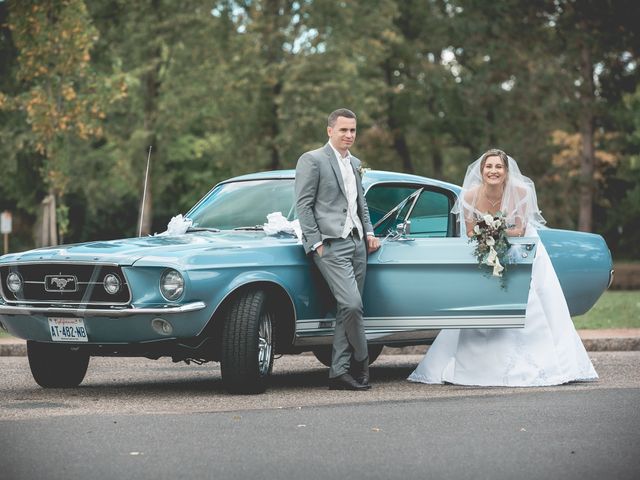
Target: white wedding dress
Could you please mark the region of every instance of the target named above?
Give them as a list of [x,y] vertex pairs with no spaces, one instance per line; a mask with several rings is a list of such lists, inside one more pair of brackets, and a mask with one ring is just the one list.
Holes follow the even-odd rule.
[[[418,366],[408,379],[413,382],[432,384],[448,383],[478,386],[511,386],[515,387],[556,385],[574,381],[596,380],[598,376],[575,329],[556,274],[549,257],[540,240],[532,269],[532,278],[526,311],[524,328],[494,329],[456,329],[442,330]],[[529,227],[525,235],[538,237],[535,228]]]

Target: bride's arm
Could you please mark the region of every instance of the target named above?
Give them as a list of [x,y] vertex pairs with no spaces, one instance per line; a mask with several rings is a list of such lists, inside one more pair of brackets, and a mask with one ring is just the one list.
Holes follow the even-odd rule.
[[526,230],[526,226],[522,224],[522,220],[519,216],[515,220],[506,231],[507,236],[518,237],[524,236]]
[[513,199],[517,205],[515,209],[513,218],[507,219],[508,227],[506,231],[507,236],[518,237],[524,236],[526,229],[527,209],[527,202],[524,201],[527,194],[526,190],[522,189],[516,189],[516,196],[521,198]]
[[477,194],[477,187],[469,191],[465,192],[463,197],[464,201],[460,207],[464,216],[464,220],[466,232],[468,237],[471,237],[473,234],[473,230],[477,222],[474,213],[475,205]]
[[476,224],[475,220],[471,218],[465,217],[465,224],[468,238],[469,237],[470,237],[474,234],[473,230]]

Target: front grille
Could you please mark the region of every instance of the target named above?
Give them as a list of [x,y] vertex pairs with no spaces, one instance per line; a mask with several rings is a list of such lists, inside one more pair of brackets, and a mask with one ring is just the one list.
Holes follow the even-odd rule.
[[[116,265],[98,264],[62,263],[26,263],[0,266],[0,290],[5,301],[10,304],[19,303],[105,305],[124,305],[130,302],[130,291],[124,275],[121,268]],[[117,275],[121,282],[121,288],[116,294],[110,294],[104,289],[103,280],[107,274]],[[15,294],[8,289],[7,278],[11,272],[16,272],[22,277],[23,285],[22,289]]]

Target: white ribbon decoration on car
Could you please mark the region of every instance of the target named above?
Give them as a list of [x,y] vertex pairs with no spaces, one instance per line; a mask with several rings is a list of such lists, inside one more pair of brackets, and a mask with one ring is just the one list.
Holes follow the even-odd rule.
[[295,235],[301,244],[302,236],[299,220],[289,221],[279,212],[274,212],[267,215],[267,222],[263,226],[264,232],[268,235],[275,235],[281,232]]
[[158,236],[169,236],[182,235],[186,233],[188,229],[192,226],[192,220],[184,217],[180,214],[171,218],[167,226],[167,230],[163,232],[156,234]]

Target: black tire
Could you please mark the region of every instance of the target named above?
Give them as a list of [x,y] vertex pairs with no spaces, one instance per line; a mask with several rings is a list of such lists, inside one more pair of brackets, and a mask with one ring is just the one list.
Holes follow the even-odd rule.
[[259,290],[249,290],[238,296],[233,302],[227,312],[223,328],[221,370],[223,383],[226,390],[231,393],[252,394],[262,393],[266,390],[273,365],[274,355],[274,315],[268,305],[266,292]]
[[[320,346],[313,349],[313,353],[317,360],[321,362],[324,366],[331,367],[332,346]],[[369,365],[373,364],[379,356],[384,346],[382,345],[368,345]]]
[[332,348],[329,344],[324,346],[320,346],[313,349],[312,351],[317,360],[327,367],[331,367]]
[[44,388],[70,388],[77,387],[84,379],[89,363],[89,355],[79,350],[73,350],[71,346],[37,342],[33,341],[27,341],[27,352],[29,364],[33,377],[37,384]]

